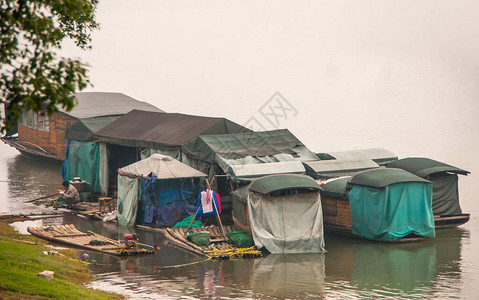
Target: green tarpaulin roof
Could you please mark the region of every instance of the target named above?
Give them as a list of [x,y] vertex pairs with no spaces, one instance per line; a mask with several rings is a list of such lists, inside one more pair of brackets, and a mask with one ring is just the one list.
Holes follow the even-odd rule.
[[434,173],[447,172],[465,175],[469,174],[470,172],[435,160],[427,158],[415,157],[410,158],[406,158],[391,162],[387,164],[387,168],[397,168],[402,169],[421,177],[426,177]]
[[259,178],[252,182],[249,187],[249,190],[263,194],[268,194],[272,192],[277,191],[291,189],[296,189],[321,190],[320,186],[309,176],[303,175],[283,174],[285,175],[272,175]]
[[321,194],[324,196],[338,198],[343,198],[344,193],[345,193],[348,181],[350,178],[350,176],[346,176],[348,177],[343,177],[331,179],[320,184],[320,185],[323,190]]
[[212,163],[215,162],[216,154],[226,159],[237,159],[249,156],[260,157],[281,154],[290,154],[299,160],[310,160],[317,159],[316,155],[306,148],[302,142],[298,139],[287,129],[269,131],[236,133],[232,134],[210,135],[199,136],[188,143],[182,146],[182,150],[188,155],[193,158]]
[[93,140],[93,133],[103,128],[119,118],[121,116],[104,116],[102,117],[97,117],[82,119],[80,119],[72,125],[66,129],[65,137],[67,139],[79,141],[86,141]]
[[368,186],[378,188],[382,188],[389,185],[397,183],[410,182],[420,182],[431,183],[431,182],[410,173],[406,171],[401,169],[387,168],[380,168],[378,169],[373,169],[360,172],[351,177],[348,183],[352,184]]
[[96,132],[94,138],[104,142],[126,146],[156,149],[175,149],[199,135],[210,134],[220,134],[242,132],[246,132],[250,130],[225,118],[218,118],[189,115],[177,113],[165,113],[134,110],[102,129]]

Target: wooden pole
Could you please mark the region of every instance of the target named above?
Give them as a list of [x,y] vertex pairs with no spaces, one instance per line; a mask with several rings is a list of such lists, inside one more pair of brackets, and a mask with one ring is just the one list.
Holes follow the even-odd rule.
[[22,202],[24,203],[28,203],[33,202],[35,201],[44,199],[49,198],[54,196],[59,195],[59,192],[58,192],[45,196],[37,198],[30,200]]

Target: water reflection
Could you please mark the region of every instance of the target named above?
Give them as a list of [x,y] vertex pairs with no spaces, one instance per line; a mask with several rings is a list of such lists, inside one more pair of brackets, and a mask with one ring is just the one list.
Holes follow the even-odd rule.
[[3,148],[9,146],[3,145],[0,149],[0,156],[5,160],[1,163],[6,165],[6,184],[0,185],[0,193],[2,197],[0,200],[0,210],[16,213],[28,211],[29,212],[47,211],[52,210],[36,206],[31,203],[24,203],[24,201],[54,193],[61,185],[62,178],[60,172],[61,163],[53,161],[45,161],[40,159],[30,158],[16,153],[12,153],[9,148]]
[[[13,223],[18,232],[25,233],[28,226],[72,224],[82,231],[93,231],[113,239],[122,239],[125,233],[138,233],[142,243],[162,247],[155,255],[135,257],[117,257],[90,252],[91,269],[99,278],[90,286],[123,293],[133,298],[175,299],[188,297],[205,299],[226,298],[315,298],[342,299],[371,298],[451,298],[475,296],[462,287],[474,281],[475,271],[473,261],[477,253],[474,249],[474,241],[469,230],[478,231],[477,219],[473,217],[465,227],[437,230],[437,237],[416,243],[379,243],[363,240],[327,235],[325,241],[328,252],[324,254],[290,255],[269,255],[261,259],[253,259],[226,261],[207,261],[173,246],[158,233],[117,226],[117,224],[85,219],[71,213],[61,217]],[[8,173],[0,179],[9,181],[0,185],[1,195],[8,195],[0,200],[1,210],[15,212],[43,211],[48,210],[22,201],[54,192],[61,180],[58,165],[8,154],[2,162]],[[81,257],[85,250],[78,250],[77,257]]]
[[254,260],[253,271],[251,281],[252,290],[265,296],[272,297],[298,298],[311,297],[323,297],[325,281],[325,269],[324,254],[311,254],[269,255],[263,259]]
[[[460,292],[462,276],[462,244],[469,241],[470,232],[463,228],[438,230],[436,238],[414,243],[379,243],[363,240],[326,235],[328,253],[322,254],[284,255],[269,255],[261,259],[255,259],[224,261],[208,261],[190,254],[169,244],[159,233],[137,230],[141,242],[150,245],[158,245],[162,248],[155,255],[123,258],[89,252],[91,263],[90,268],[98,276],[98,280],[92,283],[92,287],[124,293],[132,298],[178,298],[187,296],[195,298],[214,299],[223,297],[238,298],[333,298],[344,299],[381,297],[382,298],[420,298],[424,297],[445,298],[456,297]],[[114,239],[121,239],[124,233],[132,233],[135,229],[119,227],[115,224],[89,220],[72,215],[66,215],[62,218],[46,219],[14,223],[15,227],[21,230],[29,226],[40,226],[50,224],[73,224],[82,231],[91,230]],[[77,254],[79,259],[85,251],[80,249]]]
[[[368,241],[330,237],[328,250],[326,257],[326,273],[332,284],[334,290],[339,290],[333,294],[343,295],[346,290],[348,296],[361,297],[376,297],[395,298],[399,295],[406,297],[457,297],[460,290],[461,272],[460,264],[461,258],[461,247],[463,240],[469,239],[469,232],[461,228],[452,228],[437,231],[436,238],[410,243],[376,243]],[[344,292],[339,292],[340,288]]]

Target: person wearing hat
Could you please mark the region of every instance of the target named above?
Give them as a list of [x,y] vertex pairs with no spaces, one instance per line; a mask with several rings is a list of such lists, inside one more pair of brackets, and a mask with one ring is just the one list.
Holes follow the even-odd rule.
[[60,193],[67,206],[67,208],[71,209],[73,205],[81,201],[80,195],[79,194],[76,188],[67,181],[63,181],[62,185],[64,189]]

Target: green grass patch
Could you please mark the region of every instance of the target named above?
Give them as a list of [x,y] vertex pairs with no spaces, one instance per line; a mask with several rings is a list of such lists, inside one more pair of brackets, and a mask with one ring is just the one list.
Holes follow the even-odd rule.
[[[93,278],[85,264],[80,262],[71,260],[74,256],[75,252],[72,250],[59,251],[64,255],[58,256],[44,255],[42,252],[51,250],[44,246],[43,241],[31,236],[24,236],[17,233],[6,223],[0,221],[0,299],[7,299],[111,299],[123,299],[124,297],[120,295],[86,288],[82,285],[92,280]],[[45,270],[54,271],[54,280],[50,281],[37,276],[37,274]]]

